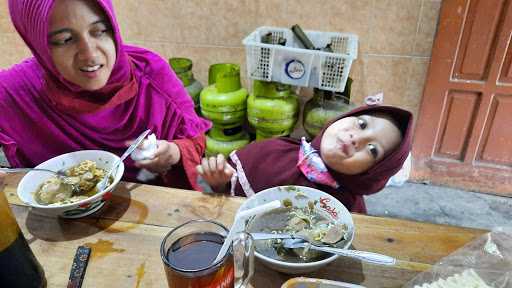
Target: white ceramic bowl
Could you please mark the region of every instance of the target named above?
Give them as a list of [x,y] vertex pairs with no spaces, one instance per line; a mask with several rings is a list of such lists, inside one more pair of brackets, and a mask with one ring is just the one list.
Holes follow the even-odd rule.
[[[104,190],[86,199],[68,204],[47,206],[38,204],[33,197],[35,192],[41,183],[53,175],[49,173],[38,171],[32,171],[27,173],[21,180],[17,188],[17,193],[22,202],[32,207],[32,210],[36,213],[48,216],[58,216],[66,218],[78,218],[86,216],[93,213],[101,208],[110,197],[113,190],[122,178],[124,171],[124,164],[121,163],[114,175],[114,179],[111,185]],[[65,170],[77,165],[82,161],[89,160],[96,162],[97,167],[109,170],[119,158],[117,155],[106,151],[98,150],[83,150],[60,155],[50,159],[38,165],[34,168],[42,168],[54,171]]]
[[[245,210],[276,200],[290,199],[294,207],[306,207],[311,200],[316,201],[316,207],[319,211],[323,211],[327,215],[334,221],[348,225],[348,231],[346,240],[340,241],[336,246],[340,248],[347,248],[351,245],[354,235],[354,226],[351,214],[340,201],[328,194],[319,190],[313,188],[300,186],[280,186],[267,189],[259,192],[245,201],[239,209],[238,213]],[[338,255],[333,255],[327,258],[321,260],[304,263],[294,263],[277,260],[261,254],[256,251],[255,256],[264,264],[270,268],[283,273],[292,274],[301,274],[314,271],[337,259]]]

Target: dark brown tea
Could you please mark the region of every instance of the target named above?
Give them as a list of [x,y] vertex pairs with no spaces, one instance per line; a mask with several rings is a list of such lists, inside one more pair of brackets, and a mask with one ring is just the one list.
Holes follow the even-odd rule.
[[234,268],[233,257],[230,253],[222,260],[220,264],[212,265],[224,241],[224,237],[216,233],[210,232],[191,234],[179,239],[172,244],[167,251],[166,258],[171,267],[166,266],[166,274],[168,279],[169,287],[174,288],[234,288]]

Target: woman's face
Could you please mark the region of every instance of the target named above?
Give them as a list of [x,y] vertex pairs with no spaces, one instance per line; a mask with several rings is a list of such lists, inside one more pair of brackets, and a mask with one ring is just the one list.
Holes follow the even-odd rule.
[[400,144],[402,137],[400,131],[395,125],[390,117],[384,114],[377,114],[373,115],[360,115],[343,118],[330,125],[325,131],[321,139],[320,151],[322,158],[327,166],[343,174],[350,175],[358,174],[366,171],[392,151]]
[[51,55],[55,66],[65,79],[89,91],[97,90],[105,86],[110,76],[116,60],[116,49],[111,25],[107,17],[96,1],[84,0],[56,0],[50,15],[49,32],[48,38]]

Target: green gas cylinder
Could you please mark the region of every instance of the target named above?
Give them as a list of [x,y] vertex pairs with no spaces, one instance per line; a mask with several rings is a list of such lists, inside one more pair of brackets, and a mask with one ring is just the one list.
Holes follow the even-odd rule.
[[246,145],[250,142],[250,138],[248,133],[244,130],[242,125],[236,124],[226,125],[218,124],[214,124],[210,131],[208,133],[206,137],[207,138],[206,145],[206,156],[213,156],[218,154],[222,154],[227,157],[233,151],[241,148]]
[[248,93],[246,89],[241,87],[240,76],[240,69],[237,64],[225,64],[215,64],[210,68],[209,75],[209,86],[203,89],[200,95],[200,103],[202,115],[209,119],[215,123],[227,124],[240,123],[240,125],[245,121],[246,103]]
[[238,149],[248,144],[250,140],[247,132],[243,130],[242,126],[246,117],[246,103],[248,93],[246,89],[242,88],[240,80],[240,67],[235,64],[222,63],[211,65],[209,72],[209,86],[203,89],[200,95],[200,105],[202,115],[212,121],[213,126],[207,135],[206,155],[215,155],[220,153],[228,156],[231,151]]
[[307,134],[312,138],[316,136],[322,129],[327,122],[332,119],[355,108],[354,104],[350,103],[350,93],[352,80],[349,78],[346,85],[345,91],[341,93],[331,91],[327,91],[315,88],[314,91],[314,96],[305,104],[303,114],[303,126]]
[[292,132],[298,118],[299,104],[297,95],[293,91],[292,86],[275,82],[267,82],[256,80],[253,83],[253,93],[249,95],[247,102],[247,109],[248,121],[256,129],[256,140],[260,140],[275,137],[288,135]]
[[199,104],[200,100],[200,93],[203,89],[203,85],[199,81],[195,79],[192,70],[193,65],[191,60],[187,58],[170,58],[169,63],[185,87],[188,93],[193,100],[195,105],[195,109],[197,113],[200,113],[200,108]]

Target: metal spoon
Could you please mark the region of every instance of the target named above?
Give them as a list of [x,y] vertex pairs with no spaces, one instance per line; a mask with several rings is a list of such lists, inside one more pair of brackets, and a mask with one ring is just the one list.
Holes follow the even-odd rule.
[[314,245],[302,239],[285,239],[282,241],[283,247],[292,249],[299,248],[308,248],[339,255],[354,258],[371,263],[381,265],[393,265],[396,263],[396,259],[389,256],[371,252],[338,248],[327,246],[322,246]]
[[99,182],[97,183],[96,187],[98,188],[98,192],[100,192],[107,188],[108,180],[112,174],[116,171],[119,165],[138,147],[149,133],[152,131],[148,129],[141,134],[137,137],[137,138],[128,148],[123,154],[113,165],[105,175],[103,179]]

